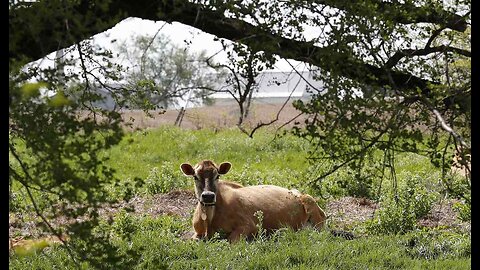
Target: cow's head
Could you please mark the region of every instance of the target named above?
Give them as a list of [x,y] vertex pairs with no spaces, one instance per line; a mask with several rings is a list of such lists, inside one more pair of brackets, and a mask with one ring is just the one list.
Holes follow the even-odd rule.
[[211,160],[206,160],[199,163],[194,167],[187,163],[183,163],[180,167],[183,173],[188,176],[193,176],[195,183],[195,190],[196,196],[200,203],[206,206],[211,206],[215,205],[218,180],[220,175],[225,174],[230,170],[231,166],[230,162],[222,162],[218,168]]

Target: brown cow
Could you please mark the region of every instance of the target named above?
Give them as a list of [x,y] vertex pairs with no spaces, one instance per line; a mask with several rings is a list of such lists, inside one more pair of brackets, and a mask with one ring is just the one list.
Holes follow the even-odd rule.
[[226,174],[231,169],[231,163],[225,162],[218,166],[209,160],[205,160],[193,167],[189,164],[185,163],[181,165],[181,169],[184,174],[195,178],[195,191],[198,202],[193,218],[193,227],[195,231],[193,238],[198,239],[212,237],[214,233],[220,230],[228,234],[228,240],[233,243],[243,236],[250,237],[256,233],[259,221],[255,213],[260,210],[263,215],[262,227],[268,232],[287,226],[296,230],[304,226],[307,222],[311,222],[316,229],[321,229],[325,223],[326,217],[324,212],[310,195],[302,194],[296,190],[290,190],[272,185],[262,185],[245,187],[237,183],[218,180],[220,175]]

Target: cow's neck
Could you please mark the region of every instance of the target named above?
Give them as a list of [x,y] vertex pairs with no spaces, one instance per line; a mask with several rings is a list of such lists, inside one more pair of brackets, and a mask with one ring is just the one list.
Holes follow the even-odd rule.
[[207,228],[207,231],[210,230],[215,213],[222,205],[223,204],[222,197],[218,192],[216,196],[216,201],[215,205],[212,205],[208,206],[198,202],[197,207],[200,212],[200,216],[201,220],[205,223],[205,228]]
[[210,225],[215,213],[215,205],[211,206],[208,206],[200,205],[202,216],[202,220],[206,220],[208,223]]

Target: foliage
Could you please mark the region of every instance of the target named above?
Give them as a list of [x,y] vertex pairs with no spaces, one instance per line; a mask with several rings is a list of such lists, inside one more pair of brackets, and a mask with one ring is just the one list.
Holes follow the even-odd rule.
[[[315,40],[332,45],[326,60],[338,64],[324,70],[312,66],[312,70],[325,85],[322,89],[313,89],[313,97],[311,101],[294,103],[298,109],[309,115],[303,128],[301,124],[294,130],[294,134],[307,139],[317,146],[310,154],[313,164],[325,160],[336,160],[336,165],[332,169],[318,176],[315,186],[319,184],[325,176],[335,172],[339,166],[369,167],[361,162],[366,158],[374,158],[373,164],[380,164],[387,167],[393,178],[395,173],[394,163],[395,155],[400,152],[411,152],[429,157],[434,165],[448,171],[453,163],[451,157],[454,152],[460,152],[465,165],[469,163],[468,159],[470,136],[470,96],[469,61],[470,37],[469,32],[448,31],[441,27],[427,27],[397,23],[391,13],[378,14],[375,10],[376,1],[367,1],[360,7],[355,3],[345,4],[342,10],[330,11],[326,18],[338,19],[337,23],[328,24],[333,28]],[[348,59],[360,59],[367,63],[387,70],[389,84],[376,84],[378,79],[367,70],[345,65]],[[405,81],[393,78],[396,71],[408,71],[432,81],[425,85],[410,89],[404,87]],[[430,1],[435,7],[459,11],[468,6],[469,1],[446,4],[435,1]],[[365,80],[352,79],[344,75],[346,69]],[[385,154],[374,157],[371,153],[379,150]],[[322,26],[328,22],[317,20],[317,25]],[[441,139],[445,133],[451,137],[447,140]],[[369,75],[373,78],[372,82],[367,83]],[[452,104],[451,98],[455,98],[456,105]],[[451,49],[457,45],[460,50]],[[359,174],[356,179],[364,179]],[[343,12],[350,9],[356,12]]]
[[[125,134],[121,126],[121,116],[118,111],[96,108],[93,104],[103,99],[96,91],[96,86],[118,78],[119,67],[111,62],[111,56],[108,51],[91,46],[90,40],[85,40],[66,50],[56,59],[53,67],[46,66],[33,62],[22,66],[23,59],[10,59],[9,82],[10,101],[9,106],[9,184],[11,201],[10,206],[22,211],[34,211],[41,220],[41,228],[58,236],[69,235],[71,240],[60,248],[65,248],[77,266],[79,260],[87,260],[100,268],[105,259],[115,260],[116,256],[108,237],[94,235],[90,233],[99,223],[98,207],[103,204],[113,202],[118,198],[113,198],[106,192],[108,185],[117,181],[112,168],[105,165],[109,157],[101,155],[101,151],[109,148],[118,143]],[[53,227],[49,221],[59,216],[64,217],[71,222],[61,227]],[[18,194],[23,194],[21,203],[14,199]],[[80,69],[71,68],[80,62]]]
[[129,213],[124,210],[122,210],[118,213],[117,213],[113,221],[112,226],[112,231],[119,237],[123,239],[128,239],[132,236],[130,235],[135,232],[137,228],[137,224],[135,223],[133,218]]

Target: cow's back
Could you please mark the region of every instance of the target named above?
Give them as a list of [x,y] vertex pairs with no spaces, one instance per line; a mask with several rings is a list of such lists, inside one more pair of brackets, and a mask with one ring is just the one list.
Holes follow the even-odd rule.
[[247,221],[258,222],[254,216],[257,211],[261,211],[263,215],[263,227],[266,229],[276,229],[287,226],[297,229],[303,226],[306,222],[308,217],[300,198],[301,194],[297,191],[271,185],[260,185],[238,188],[231,188],[227,186],[221,187],[219,190],[223,199],[223,205],[219,205],[217,211],[216,218],[221,219],[217,221],[218,227],[225,225],[227,230]]

